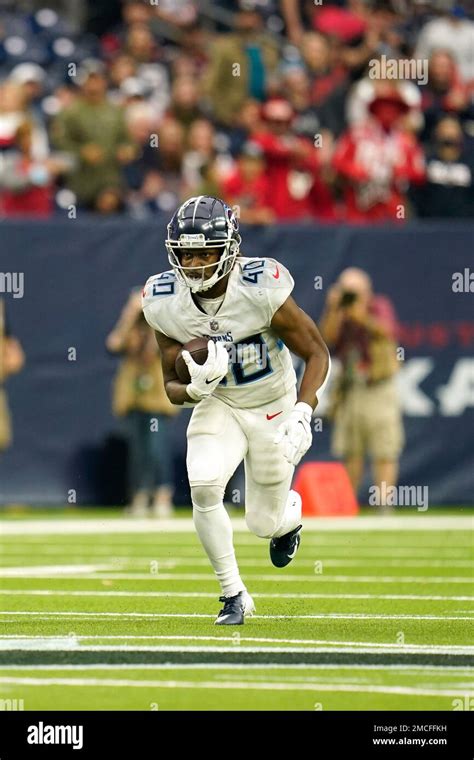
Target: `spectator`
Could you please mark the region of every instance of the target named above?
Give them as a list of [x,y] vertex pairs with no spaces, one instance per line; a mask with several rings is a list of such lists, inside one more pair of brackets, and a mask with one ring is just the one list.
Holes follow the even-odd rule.
[[333,395],[334,426],[332,443],[334,455],[344,460],[351,481],[356,494],[361,481],[366,456],[370,455],[372,461],[373,481],[379,488],[383,482],[388,487],[396,484],[398,477],[398,462],[404,440],[401,413],[395,381],[398,365],[396,354],[397,321],[392,304],[387,297],[373,293],[371,280],[365,271],[355,268],[350,268],[343,271],[335,284],[329,289],[321,325],[322,334],[333,355],[341,361],[341,370]]
[[437,50],[430,56],[428,71],[428,83],[420,89],[422,96],[421,103],[425,121],[422,136],[424,142],[432,135],[434,127],[443,114],[450,113],[458,115],[462,120],[474,119],[474,110],[470,101],[468,89],[461,79],[453,56],[448,50]]
[[[32,160],[42,162],[50,156],[47,128],[54,143],[70,149],[72,168],[70,177],[60,180],[82,195],[78,203],[92,210],[100,208],[100,213],[120,212],[126,206],[139,216],[168,208],[172,198],[180,199],[193,187],[219,188],[233,170],[228,155],[238,158],[246,141],[273,129],[261,116],[262,103],[284,98],[293,108],[293,117],[280,135],[288,150],[293,138],[306,138],[311,144],[324,133],[324,144],[311,154],[320,163],[317,169],[292,156],[287,163],[285,203],[281,202],[275,218],[334,219],[334,205],[327,189],[334,184],[334,170],[328,165],[334,141],[357,125],[364,129],[366,146],[372,138],[367,123],[375,124],[369,106],[380,83],[372,80],[366,66],[383,55],[390,59],[411,58],[415,46],[422,56],[430,55],[429,80],[425,86],[406,80],[394,84],[409,108],[397,118],[396,132],[420,134],[422,143],[427,145],[436,125],[445,114],[457,116],[468,139],[472,138],[474,77],[465,71],[474,65],[471,53],[474,22],[462,17],[459,7],[438,15],[441,2],[398,0],[324,0],[324,4],[289,0],[218,0],[219,21],[203,16],[195,0],[167,0],[156,5],[138,0],[120,0],[114,13],[102,0],[87,21],[87,29],[100,35],[100,42],[90,35],[63,41],[49,36],[68,33],[59,17],[46,35],[35,23],[31,29],[31,60],[45,60],[44,66],[26,62],[13,67],[6,82],[0,83],[0,147],[12,147],[18,127],[27,120],[32,127]],[[89,119],[85,133],[80,132],[85,108],[84,87],[64,83],[64,60],[70,44],[72,62],[99,50],[108,66],[110,82],[104,80],[103,105],[120,107],[125,113],[137,105],[148,104],[154,111],[155,131],[164,124],[165,157],[160,147],[155,149],[159,165],[132,179],[134,172],[123,171],[135,155],[129,146],[119,150],[108,140],[111,122],[97,140],[91,126],[103,119]],[[268,171],[282,181],[281,156],[275,159],[266,152]],[[267,29],[278,32],[282,14],[289,39],[298,49]],[[200,142],[212,142],[211,149],[187,145],[190,132]],[[407,180],[405,176],[395,183],[404,198]],[[169,147],[174,140],[184,143],[173,157]],[[339,172],[338,180],[347,194],[349,179]],[[137,165],[143,167],[143,151],[137,147]],[[102,151],[82,144],[84,135]],[[375,137],[374,152],[380,148],[380,136]],[[80,68],[80,81],[88,64]],[[441,28],[442,36],[431,33]],[[122,186],[131,180],[133,187]]]
[[122,96],[121,85],[127,80],[136,76],[137,70],[137,66],[132,56],[123,53],[118,55],[113,59],[109,68],[109,80],[111,85],[111,89],[109,95],[112,101],[118,104],[122,103]]
[[185,130],[186,136],[194,121],[204,116],[203,110],[200,105],[199,100],[199,91],[192,77],[188,76],[182,76],[176,78],[172,85],[170,105],[166,115],[170,116],[180,123]]
[[[350,126],[363,123],[370,117],[370,104],[374,99],[380,87],[380,81],[375,81],[367,76],[357,81],[349,91],[346,101],[346,111],[347,121]],[[408,108],[405,115],[400,117],[399,125],[409,131],[416,133],[422,128],[424,122],[421,110],[421,96],[420,91],[416,84],[408,80],[401,80],[396,82],[396,90]]]
[[445,116],[439,122],[434,131],[434,139],[426,160],[426,181],[422,186],[413,188],[412,195],[415,207],[420,217],[453,217],[474,218],[474,158],[472,149],[468,150],[459,120],[452,116]]
[[182,168],[185,193],[188,195],[193,195],[194,189],[201,179],[201,170],[203,166],[211,163],[216,156],[216,135],[214,126],[208,119],[201,118],[194,121],[189,130],[187,142],[187,148],[183,157],[183,164]]
[[310,80],[304,68],[298,65],[287,67],[283,76],[283,93],[293,108],[294,116],[292,124],[292,130],[296,135],[305,137],[314,142],[316,134],[320,132],[321,126],[321,122],[317,107],[314,104],[311,88]]
[[0,452],[4,451],[11,444],[12,438],[12,431],[10,414],[8,406],[6,393],[4,389],[4,382],[8,377],[18,373],[22,369],[25,359],[23,351],[20,342],[11,334],[6,317],[4,300],[0,299]]
[[165,31],[171,27],[171,31],[177,32],[183,28],[187,28],[197,20],[197,11],[196,4],[190,0],[160,0],[160,3],[154,8],[155,18],[159,20],[153,22],[154,27],[159,31],[161,30]]
[[327,99],[347,78],[347,69],[341,63],[338,43],[334,40],[331,45],[328,39],[322,34],[315,32],[308,32],[302,37],[301,50],[302,58],[311,81],[312,101],[316,106],[321,106]]
[[460,74],[465,83],[469,84],[474,81],[474,21],[467,18],[459,6],[454,5],[451,9],[443,13],[441,17],[429,21],[422,29],[417,44],[415,54],[417,58],[426,59],[430,58],[433,52],[438,49],[448,50],[459,68]]
[[242,10],[238,12],[235,22],[235,33],[218,37],[213,45],[209,67],[205,74],[204,93],[208,96],[213,114],[219,123],[228,127],[232,126],[245,100],[250,97],[262,102],[266,97],[268,82],[268,75],[276,70],[278,63],[278,49],[274,40],[270,37],[262,33],[262,18],[256,10]]
[[350,222],[391,221],[405,220],[407,213],[406,189],[410,183],[422,182],[424,175],[423,155],[414,137],[399,127],[401,119],[410,109],[397,89],[381,86],[369,106],[371,117],[364,123],[350,128],[341,138],[337,144],[333,160],[333,165],[343,183],[345,206],[345,218]]
[[0,86],[0,148],[7,148],[13,144],[18,127],[27,120],[31,125],[32,132],[31,137],[31,143],[32,158],[40,160],[45,159],[49,153],[48,138],[43,126],[37,121],[29,109],[28,92],[22,85],[12,80],[6,80]]
[[60,113],[56,119],[53,128],[53,137],[58,148],[71,154],[75,161],[75,167],[68,179],[68,185],[76,195],[79,204],[85,208],[92,209],[100,192],[105,188],[122,186],[121,165],[127,164],[134,158],[135,150],[127,134],[123,110],[107,101],[106,94],[106,81],[102,67],[94,63],[82,68],[78,73],[78,78],[81,88],[80,98],[74,104]]
[[112,215],[122,213],[125,209],[124,189],[120,186],[107,186],[102,189],[95,200],[93,210],[103,216]]
[[319,176],[322,166],[321,158],[325,153],[319,154],[313,142],[303,137],[297,137],[291,134],[290,128],[294,114],[292,107],[286,100],[280,99],[268,100],[263,109],[263,115],[266,127],[252,136],[252,141],[258,143],[263,150],[267,165],[267,176],[272,188],[271,205],[277,220],[309,220],[313,218],[330,219],[334,218],[334,205],[329,189]]
[[9,150],[4,152],[0,166],[0,212],[6,216],[31,216],[40,217],[49,216],[53,210],[53,199],[54,179],[64,166],[59,162],[52,159],[34,160],[32,154],[32,144],[33,126],[28,122],[24,122],[17,127],[13,143]]
[[21,87],[23,98],[23,105],[29,120],[34,123],[36,130],[42,133],[41,138],[43,142],[43,157],[47,156],[48,148],[48,139],[46,129],[45,115],[40,105],[42,97],[44,93],[44,86],[46,77],[44,71],[39,65],[32,63],[23,63],[16,66],[11,72],[9,79],[13,82]]
[[141,23],[135,23],[129,27],[125,42],[125,49],[128,55],[135,61],[136,65],[153,63],[158,57],[158,50],[152,33],[148,25]]
[[179,198],[182,190],[182,177],[183,161],[185,149],[185,135],[184,130],[179,122],[171,118],[167,118],[160,126],[158,131],[159,149],[158,153],[159,169],[164,179],[169,190]]
[[134,24],[129,28],[125,42],[124,51],[134,60],[136,67],[136,76],[141,80],[150,93],[149,98],[155,108],[158,117],[162,117],[168,107],[170,99],[170,91],[169,76],[166,64],[162,60],[161,52],[157,46],[150,28],[144,24]]
[[238,217],[242,223],[253,224],[268,224],[275,220],[275,213],[271,206],[272,187],[266,172],[263,149],[257,143],[250,142],[245,143],[239,156],[235,170],[223,183],[223,195],[229,205],[238,209]]
[[129,107],[126,114],[127,127],[129,138],[136,148],[135,158],[123,167],[124,177],[128,188],[133,191],[139,191],[142,187],[146,177],[150,171],[158,171],[160,164],[158,150],[158,136],[156,132],[156,123],[153,110],[148,103],[137,103]]
[[249,98],[242,104],[241,109],[235,120],[234,126],[226,131],[229,141],[229,152],[234,156],[240,154],[242,147],[254,134],[262,129],[261,106],[255,99]]
[[168,517],[173,513],[172,499],[173,463],[169,439],[169,421],[180,409],[169,402],[165,391],[160,357],[153,332],[145,321],[141,309],[140,291],[133,291],[106,343],[108,350],[123,356],[114,381],[113,394],[113,411],[122,421],[129,448],[129,474],[132,499],[128,511],[133,516],[143,516],[147,513],[151,496],[153,516]]

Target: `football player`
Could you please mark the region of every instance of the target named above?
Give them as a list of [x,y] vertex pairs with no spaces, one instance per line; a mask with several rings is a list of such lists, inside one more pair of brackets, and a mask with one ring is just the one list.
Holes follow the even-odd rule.
[[[199,195],[184,202],[169,222],[166,244],[171,270],[149,277],[143,291],[143,315],[154,330],[161,352],[166,393],[173,404],[195,406],[187,431],[187,464],[195,527],[221,586],[223,607],[215,624],[238,625],[256,609],[240,576],[234,549],[231,522],[223,502],[226,485],[242,459],[245,464],[245,509],[247,526],[255,535],[270,540],[270,558],[275,567],[284,567],[293,559],[300,543],[301,497],[290,488],[295,467],[312,443],[311,416],[329,376],[330,354],[313,320],[297,306],[291,295],[294,282],[288,270],[273,258],[244,258],[239,252],[241,240],[238,222],[231,208],[220,199]],[[185,342],[197,337],[209,338],[207,361],[202,365],[195,363],[188,351],[183,351],[191,382],[182,384],[175,371],[175,361]],[[306,362],[298,394],[290,350]]]

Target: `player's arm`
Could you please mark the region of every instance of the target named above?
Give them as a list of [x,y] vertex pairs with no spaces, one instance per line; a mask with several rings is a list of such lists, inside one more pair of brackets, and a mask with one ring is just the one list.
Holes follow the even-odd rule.
[[162,367],[165,389],[170,402],[176,405],[182,405],[186,402],[195,404],[195,400],[188,396],[186,390],[187,384],[181,382],[178,377],[175,370],[175,363],[177,355],[182,348],[180,343],[155,330],[155,335],[161,354]]
[[327,377],[330,365],[330,358],[328,349],[315,323],[296,303],[291,295],[274,314],[271,323],[272,328],[290,350],[305,361],[305,369],[300,387],[297,401],[306,403],[314,410],[318,402],[317,392],[323,385]]

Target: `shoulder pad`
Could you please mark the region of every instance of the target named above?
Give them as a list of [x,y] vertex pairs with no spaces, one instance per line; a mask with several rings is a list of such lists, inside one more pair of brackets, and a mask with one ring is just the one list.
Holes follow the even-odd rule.
[[241,263],[241,269],[240,280],[244,285],[251,286],[257,286],[260,288],[275,288],[293,286],[293,280],[288,270],[283,265],[272,258],[250,258]]
[[142,303],[144,306],[152,302],[157,298],[161,298],[174,295],[176,292],[176,274],[171,270],[152,276],[147,280],[142,292]]

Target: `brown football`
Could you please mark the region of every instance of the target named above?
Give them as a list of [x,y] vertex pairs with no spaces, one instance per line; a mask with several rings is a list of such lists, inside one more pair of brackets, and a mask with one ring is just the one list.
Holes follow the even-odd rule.
[[208,355],[208,339],[202,337],[198,337],[191,340],[184,344],[177,356],[175,362],[175,368],[177,376],[182,383],[188,384],[191,380],[187,366],[182,356],[182,350],[188,350],[192,358],[196,363],[201,365],[205,363]]

